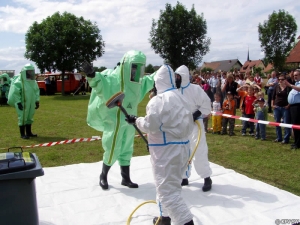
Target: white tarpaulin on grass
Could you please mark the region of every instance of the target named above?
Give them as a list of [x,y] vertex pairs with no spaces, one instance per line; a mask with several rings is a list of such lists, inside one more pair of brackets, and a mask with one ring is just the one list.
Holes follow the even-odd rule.
[[[58,167],[44,168],[45,175],[36,179],[36,187],[40,225],[96,225],[100,224],[115,225],[125,225],[129,216],[138,205],[148,200],[155,200],[155,189],[151,167],[150,156],[132,157],[131,168],[131,180],[139,184],[139,189],[130,189],[121,185],[121,178],[120,169],[117,163],[109,171],[108,181],[110,186],[109,190],[103,191],[99,185],[99,177],[102,167],[102,162],[83,164],[78,164]],[[190,185],[183,188],[182,194],[185,201],[190,208],[194,216],[194,224],[199,225],[213,225],[222,224],[226,225],[275,224],[275,219],[300,219],[300,197],[257,180],[251,179],[234,171],[215,164],[211,163],[213,186],[211,191],[204,193],[201,189],[203,181],[193,169],[190,179]],[[159,211],[156,204],[151,203],[144,205],[134,213],[130,224],[151,225],[153,217],[158,215]]]

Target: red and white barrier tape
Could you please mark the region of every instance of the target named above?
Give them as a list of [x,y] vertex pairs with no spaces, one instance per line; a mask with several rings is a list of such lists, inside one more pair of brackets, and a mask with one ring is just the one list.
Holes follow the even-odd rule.
[[22,148],[26,148],[43,147],[50,147],[55,145],[68,144],[82,142],[89,142],[94,141],[102,139],[101,138],[97,136],[98,137],[92,138],[94,137],[90,138],[83,138],[73,139],[61,141],[56,142],[52,142],[41,144],[32,145],[28,146],[22,146]]
[[237,119],[245,121],[247,121],[251,122],[264,124],[272,126],[278,126],[283,127],[296,129],[300,129],[300,125],[297,125],[282,123],[273,122],[269,121],[259,120],[248,118],[233,115],[218,113],[220,112],[212,112],[212,114],[220,115],[221,116],[231,118]]
[[[88,142],[101,140],[101,137],[99,136],[94,136],[91,138],[84,138],[72,139],[60,141],[54,142],[45,143],[41,144],[38,144],[26,146],[20,146],[23,148],[27,148],[44,147],[51,147],[56,145],[69,144],[81,142]],[[9,148],[0,148],[0,150],[7,149]],[[140,135],[135,135],[135,137],[140,137]],[[143,135],[146,136],[146,134]]]

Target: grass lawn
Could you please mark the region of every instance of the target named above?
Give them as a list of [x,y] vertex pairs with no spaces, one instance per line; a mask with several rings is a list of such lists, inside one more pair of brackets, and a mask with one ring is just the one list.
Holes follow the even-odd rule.
[[[256,140],[252,137],[248,136],[242,137],[240,131],[242,127],[236,127],[234,132],[238,135],[232,137],[212,134],[208,132],[207,139],[209,150],[209,160],[212,162],[234,170],[251,178],[262,181],[300,196],[300,151],[294,151],[290,150],[290,145],[283,145],[273,142],[276,137],[274,127],[267,127],[267,141]],[[40,107],[36,112],[34,119],[35,121],[32,126],[33,133],[37,133],[39,137],[26,140],[20,138],[19,129],[17,123],[17,116],[14,108],[7,106],[0,106],[1,129],[0,130],[0,152],[6,152],[8,147],[19,146],[24,146],[59,141],[76,138],[82,138],[102,135],[100,133],[86,125],[86,120],[87,108],[89,97],[80,95],[74,96],[66,96],[56,95],[54,96],[41,96]],[[71,144],[56,145],[52,147],[44,147],[28,148],[24,150],[38,154],[37,155],[43,167],[61,166],[71,164],[96,162],[102,160],[103,150],[101,146],[101,141],[94,141],[92,142],[83,142]],[[134,156],[148,155],[145,144],[141,138],[135,138]],[[148,101],[148,95],[139,106],[138,115],[142,116],[145,112],[145,107]],[[236,124],[241,124],[241,121],[237,120]]]

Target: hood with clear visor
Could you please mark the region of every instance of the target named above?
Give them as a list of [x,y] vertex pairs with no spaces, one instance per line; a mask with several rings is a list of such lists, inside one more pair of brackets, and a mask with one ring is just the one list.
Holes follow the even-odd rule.
[[21,80],[24,81],[32,81],[34,80],[35,82],[35,67],[31,64],[27,64],[22,68],[21,73]]
[[178,67],[175,72],[175,74],[179,74],[181,77],[181,87],[186,87],[190,82],[189,70],[185,65],[181,65],[183,66]]
[[11,80],[8,74],[6,73],[4,73],[0,75],[0,84],[10,84],[11,82]]
[[120,69],[122,68],[121,74],[123,75],[123,80],[124,78],[125,85],[136,84],[140,84],[145,73],[145,69],[146,57],[141,51],[131,50],[126,53],[120,61],[121,65]]

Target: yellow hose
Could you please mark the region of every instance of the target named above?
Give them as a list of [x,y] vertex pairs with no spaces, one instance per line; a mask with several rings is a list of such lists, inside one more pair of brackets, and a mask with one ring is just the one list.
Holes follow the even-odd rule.
[[[196,120],[195,123],[197,124],[198,128],[198,135],[195,148],[194,149],[191,156],[190,157],[188,162],[189,162],[190,165],[191,163],[191,162],[194,156],[199,144],[201,137],[202,133],[201,135],[201,128],[200,124],[198,120]],[[130,222],[133,215],[137,210],[138,209],[143,205],[149,203],[155,203],[156,205],[156,201],[152,200],[148,200],[150,201],[146,201],[137,206],[130,215],[127,221],[127,225],[130,225]],[[160,217],[158,217],[158,219],[155,224],[156,225],[159,223]]]
[[194,149],[191,156],[190,156],[189,160],[189,164],[191,164],[191,162],[195,154],[195,152],[196,152],[201,138],[202,132],[201,133],[201,128],[200,124],[198,120],[196,120],[195,123],[197,124],[198,128],[198,135],[195,148]]
[[[133,215],[137,210],[138,209],[143,205],[148,203],[152,203],[156,204],[156,201],[152,200],[148,200],[150,201],[146,201],[137,206],[134,210],[130,215],[127,221],[127,225],[130,225],[130,222]],[[159,220],[159,218],[156,223],[157,224]]]

